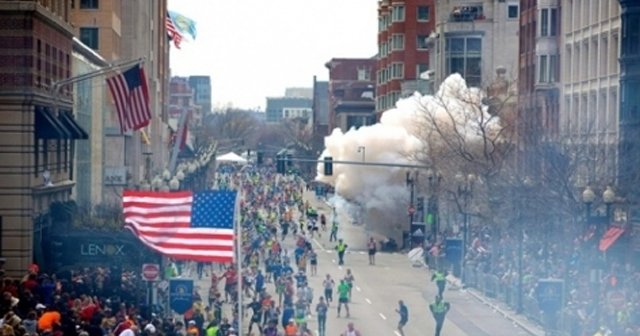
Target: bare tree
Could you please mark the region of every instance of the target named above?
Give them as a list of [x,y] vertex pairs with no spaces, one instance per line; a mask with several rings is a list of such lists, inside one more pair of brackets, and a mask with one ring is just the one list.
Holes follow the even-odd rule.
[[210,141],[236,140],[239,142],[244,141],[247,145],[255,140],[255,134],[259,126],[259,122],[253,114],[255,112],[246,110],[229,108],[217,111],[217,113],[210,114],[205,120],[203,128],[203,132],[202,136]]
[[447,196],[446,200],[454,203],[459,212],[470,212],[469,206],[458,191],[459,182],[455,177],[472,175],[477,177],[474,189],[473,206],[473,215],[488,220],[493,220],[498,207],[504,203],[506,196],[493,190],[502,183],[501,173],[504,167],[512,163],[512,154],[515,147],[514,138],[515,132],[514,123],[516,110],[516,96],[515,83],[501,76],[487,89],[488,96],[477,89],[468,89],[462,80],[446,80],[439,92],[431,98],[422,99],[417,124],[414,135],[422,142],[421,151],[412,154],[413,158],[431,167],[441,175],[440,193]]

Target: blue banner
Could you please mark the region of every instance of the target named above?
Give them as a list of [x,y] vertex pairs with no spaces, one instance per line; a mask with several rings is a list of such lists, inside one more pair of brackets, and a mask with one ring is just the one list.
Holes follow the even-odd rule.
[[170,279],[169,284],[169,294],[170,308],[179,314],[183,314],[192,308],[193,302],[193,295],[194,285],[193,280],[189,279]]
[[461,276],[461,272],[462,268],[461,264],[462,260],[462,256],[463,248],[462,239],[452,238],[450,239],[446,239],[445,244],[445,251],[446,259],[449,264],[453,266],[453,272],[454,276]]
[[563,303],[564,289],[564,284],[563,280],[555,279],[540,279],[537,284],[536,288],[535,293],[540,309],[546,312],[551,313],[558,312],[561,308]]

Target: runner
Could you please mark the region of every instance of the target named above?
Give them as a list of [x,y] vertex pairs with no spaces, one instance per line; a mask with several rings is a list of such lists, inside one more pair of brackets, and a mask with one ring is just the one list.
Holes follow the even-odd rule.
[[311,275],[313,276],[317,275],[317,271],[318,257],[317,252],[316,254],[315,250],[310,250],[309,253],[309,260],[311,268]]
[[347,269],[347,272],[344,279],[347,283],[349,287],[349,299],[351,302],[352,295],[352,291],[354,284],[355,278],[351,271],[351,269]]
[[333,290],[335,286],[335,281],[331,278],[330,274],[327,274],[326,277],[323,282],[324,291],[324,295],[326,298],[327,306],[331,306],[330,305],[333,300]]
[[400,315],[400,320],[398,324],[398,330],[401,336],[404,336],[403,328],[406,324],[408,321],[408,310],[406,306],[401,299],[400,301],[399,299],[398,305],[399,305],[397,310],[396,308],[396,312]]
[[338,287],[339,303],[338,302],[337,313],[337,317],[340,317],[341,309],[342,305],[346,306],[345,307],[346,313],[346,318],[350,317],[348,302],[349,302],[349,294],[350,288],[346,281],[343,279],[340,283]]
[[362,336],[362,335],[359,331],[354,328],[354,326],[353,322],[349,322],[347,326],[347,330],[340,335],[343,336]]
[[328,306],[325,302],[323,297],[319,297],[319,302],[316,306],[315,310],[317,315],[319,336],[325,336],[326,329],[326,325]]
[[262,334],[262,328],[261,324],[263,311],[262,306],[262,305],[258,300],[257,296],[255,297],[254,297],[252,302],[248,305],[247,304],[247,308],[252,310],[252,315],[248,329],[250,335],[252,330],[254,324],[258,325],[258,329]]
[[371,237],[368,243],[368,251],[369,261],[369,265],[375,265],[375,264],[376,244],[373,237]]

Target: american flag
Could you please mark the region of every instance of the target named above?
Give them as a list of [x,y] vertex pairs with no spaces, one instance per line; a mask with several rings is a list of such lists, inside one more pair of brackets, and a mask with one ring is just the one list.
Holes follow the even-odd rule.
[[182,40],[182,34],[178,31],[173,22],[173,21],[169,15],[170,14],[167,14],[165,22],[167,33],[168,36],[170,40],[173,40],[174,44],[174,46],[178,49],[180,49],[180,45]]
[[145,72],[142,66],[138,64],[124,72],[110,77],[106,80],[111,94],[114,100],[120,126],[121,133],[131,130],[137,130],[148,125],[152,117],[149,102],[149,95]]
[[125,227],[140,239],[142,243],[162,254],[175,259],[227,263],[232,262],[234,257],[233,249],[234,245],[234,217],[236,206],[236,191],[172,192],[123,191],[123,205],[125,221]]

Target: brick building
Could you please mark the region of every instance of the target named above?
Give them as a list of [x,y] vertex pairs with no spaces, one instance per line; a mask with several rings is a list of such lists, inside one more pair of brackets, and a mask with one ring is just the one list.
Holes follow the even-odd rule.
[[379,117],[382,112],[393,107],[400,97],[406,97],[416,91],[424,93],[428,91],[427,81],[421,78],[421,74],[429,70],[429,53],[427,39],[435,27],[435,0],[381,0],[378,4],[378,60],[375,68],[377,80],[375,110]]
[[0,176],[0,254],[6,261],[6,272],[11,275],[21,275],[34,258],[34,230],[50,221],[50,205],[56,202],[69,201],[74,184],[73,149],[74,141],[86,141],[86,132],[75,122],[72,110],[72,89],[64,86],[57,97],[50,90],[52,83],[71,76],[73,30],[69,22],[69,1],[63,0],[43,1],[0,1],[0,94]]
[[329,71],[329,82],[328,86],[329,94],[329,113],[328,128],[329,132],[338,126],[344,133],[351,128],[374,124],[376,120],[375,115],[375,103],[374,96],[376,79],[375,74],[376,62],[376,58],[358,59],[335,58],[324,64]]

